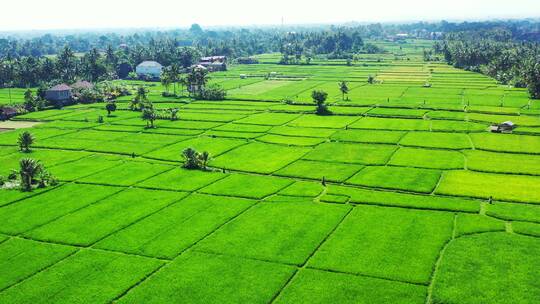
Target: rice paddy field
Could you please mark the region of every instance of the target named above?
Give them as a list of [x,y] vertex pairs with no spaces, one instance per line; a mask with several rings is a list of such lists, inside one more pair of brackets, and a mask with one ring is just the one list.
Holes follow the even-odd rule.
[[[109,117],[102,104],[80,105],[19,116],[15,119],[41,122],[28,130],[37,138],[31,153],[25,155],[17,150],[17,137],[24,129],[0,132],[0,175],[7,176],[23,156],[38,159],[60,180],[59,185],[30,192],[0,189],[0,303],[449,303],[539,303],[540,286],[540,102],[529,99],[526,91],[502,86],[490,78],[437,63],[420,61],[424,41],[415,41],[401,47],[380,41],[390,54],[361,55],[350,67],[343,61],[314,60],[312,65],[284,66],[275,64],[276,54],[260,55],[260,64],[231,66],[228,71],[212,74],[211,82],[219,83],[229,92],[226,101],[196,101],[161,97],[161,85],[145,83],[156,108],[179,107],[179,121],[156,120],[156,128],[148,129],[138,113],[127,110],[127,99],[118,101],[119,110]],[[182,169],[182,152],[188,146],[212,155],[209,171]],[[328,91],[331,116],[315,116],[310,94],[315,88]],[[519,125],[512,134],[488,133],[488,125],[510,120]],[[349,100],[343,100],[337,86],[340,80],[349,81]],[[378,84],[367,84],[368,75],[376,76]],[[264,79],[269,72],[277,76]]]

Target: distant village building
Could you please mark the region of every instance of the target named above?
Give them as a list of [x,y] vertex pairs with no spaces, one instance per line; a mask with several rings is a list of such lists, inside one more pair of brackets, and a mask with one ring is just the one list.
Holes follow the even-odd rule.
[[202,57],[198,65],[200,65],[208,69],[209,72],[222,71],[226,71],[227,69],[227,60],[226,56],[211,56],[209,57]]
[[145,61],[136,66],[136,71],[137,75],[141,78],[145,78],[143,77],[154,79],[159,79],[161,75],[163,68],[163,66],[159,63],[155,61]]
[[511,133],[517,126],[511,121],[508,121],[490,126],[490,131],[496,133]]
[[8,120],[13,117],[17,115],[18,112],[16,108],[14,107],[3,107],[1,108],[0,109],[0,120]]
[[45,96],[46,99],[50,101],[62,102],[71,100],[72,96],[72,88],[66,84],[60,84],[53,87],[46,91]]

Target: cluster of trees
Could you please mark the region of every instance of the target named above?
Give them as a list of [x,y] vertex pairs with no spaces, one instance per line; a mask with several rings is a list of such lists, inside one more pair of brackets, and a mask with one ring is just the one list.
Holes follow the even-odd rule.
[[[29,158],[22,158],[19,163],[19,170],[13,170],[7,178],[0,175],[0,187],[9,182],[8,188],[20,187],[24,191],[31,191],[34,187],[43,188],[52,185],[58,184],[57,179],[48,171],[46,169],[40,161]],[[30,153],[32,144],[34,143],[35,139],[31,133],[26,130],[19,135],[17,142],[20,152],[25,153]]]
[[443,55],[445,60],[456,67],[489,75],[502,83],[520,87],[527,87],[532,98],[540,98],[540,44],[536,42],[517,41],[512,32],[506,29],[495,29],[497,30],[460,32],[447,34],[444,40],[436,43],[433,48],[435,52]]
[[192,148],[186,148],[182,153],[184,160],[183,167],[187,169],[194,170],[194,169],[203,170],[208,170],[208,162],[212,159],[208,151],[200,152]]

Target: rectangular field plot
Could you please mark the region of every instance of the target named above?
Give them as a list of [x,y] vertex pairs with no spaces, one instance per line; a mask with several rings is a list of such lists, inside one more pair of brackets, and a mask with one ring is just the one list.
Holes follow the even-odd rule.
[[531,154],[540,154],[540,136],[530,136],[522,135],[502,134],[485,133],[481,134],[469,134],[474,144],[477,149],[499,152],[528,153]]
[[80,182],[111,185],[129,186],[174,168],[173,166],[168,165],[148,163],[140,161],[128,161],[116,166],[86,177],[79,179]]
[[466,151],[465,153],[467,160],[467,168],[470,170],[499,173],[520,174],[540,175],[540,155],[530,155],[510,153],[497,153],[474,150],[472,151]]
[[199,192],[217,195],[231,196],[251,198],[256,199],[260,199],[275,193],[291,184],[293,181],[291,180],[269,176],[248,175],[242,174],[232,174],[227,177],[216,182],[200,190]]
[[207,172],[195,170],[190,170],[179,168],[174,168],[176,169],[170,170],[137,184],[137,186],[151,188],[168,190],[185,191],[191,192],[199,189],[228,176],[226,174],[214,172]]
[[453,214],[429,211],[417,211],[398,208],[388,208],[369,206],[358,206],[351,213],[308,262],[308,267],[355,273],[416,283],[425,284],[429,282],[433,267],[444,244],[452,236]]
[[211,161],[211,165],[215,167],[251,172],[264,173],[271,173],[287,165],[300,158],[309,151],[309,148],[301,147],[290,147],[279,145],[260,143],[250,143],[250,144],[242,146],[217,157]]
[[381,165],[386,164],[386,163],[397,149],[397,146],[384,145],[356,144],[332,142],[330,143],[325,143],[318,146],[305,156],[304,159],[309,160],[347,163],[358,164]]
[[194,248],[201,251],[225,254],[300,265],[307,259],[322,241],[339,222],[352,207],[326,204],[284,203],[271,203],[262,203],[252,208],[199,243]]
[[320,182],[315,182],[297,181],[279,192],[280,195],[292,196],[309,197],[315,197],[319,195],[323,191],[323,187]]
[[110,196],[123,189],[114,187],[72,184],[68,184],[35,196],[31,197],[13,204],[0,208],[0,232],[4,232],[10,234],[18,234],[45,224],[72,212]]
[[371,187],[392,189],[428,193],[432,192],[440,178],[441,172],[437,170],[400,167],[388,167],[374,166],[365,168],[345,182],[349,184]]
[[505,222],[486,216],[481,215],[463,214],[458,214],[456,220],[456,236],[486,232],[505,231]]
[[81,250],[81,251],[22,282],[0,293],[0,303],[109,303],[123,292],[161,266],[163,262],[157,260],[120,254],[89,250]]
[[48,244],[27,240],[13,238],[5,242],[0,244],[0,270],[2,274],[0,277],[0,290],[3,290],[55,263],[74,253],[76,248],[53,244]]
[[463,149],[471,149],[471,143],[467,134],[455,133],[424,132],[409,132],[399,141],[400,145],[406,146],[425,147],[433,148],[456,149],[456,150]]
[[400,148],[392,157],[388,164],[398,166],[400,166],[440,169],[464,169],[465,160],[464,155],[456,151],[432,150],[428,149],[408,148]]
[[271,129],[266,133],[272,134],[289,136],[306,137],[326,138],[329,137],[337,131],[334,129],[312,128],[293,127],[287,126],[279,126]]
[[325,139],[319,138],[303,137],[289,136],[285,136],[269,134],[257,138],[257,141],[268,143],[280,144],[284,145],[295,146],[314,146],[319,144],[325,141]]
[[336,116],[326,116],[310,115],[306,114],[292,121],[286,125],[294,127],[317,128],[330,128],[339,129],[344,128],[359,119],[358,117]]
[[0,175],[7,175],[11,172],[9,170],[18,169],[19,165],[19,161],[23,158],[30,158],[41,161],[41,162],[47,169],[55,165],[67,162],[77,160],[92,154],[87,152],[52,150],[34,149],[29,153],[24,153],[16,151],[9,155],[4,156],[0,156],[0,164],[2,164],[0,171]]
[[154,276],[120,299],[119,303],[123,304],[132,303],[199,303],[203,304],[210,303],[269,303],[273,297],[286,283],[295,271],[294,267],[265,262],[239,258],[194,252],[190,252],[180,257],[165,267]]
[[201,239],[238,214],[254,204],[256,202],[251,200],[210,195],[194,194],[108,237],[97,243],[96,247],[131,253],[163,258],[174,258],[181,252]]
[[276,126],[283,125],[299,117],[301,115],[297,114],[275,113],[262,113],[258,114],[255,114],[243,119],[236,121],[236,123],[240,124],[261,125],[272,126]]
[[331,140],[346,142],[371,143],[396,144],[407,133],[400,131],[392,131],[370,130],[369,131],[363,130],[343,130],[338,132],[331,136]]
[[495,203],[487,205],[486,215],[496,218],[506,220],[527,221],[529,222],[540,223],[540,206],[531,204],[511,203],[495,202]]
[[492,196],[494,200],[513,201],[540,204],[540,177],[480,173],[468,171],[449,171],[444,174],[440,183],[436,190],[437,194],[458,195],[482,198],[487,199]]
[[25,192],[21,191],[18,189],[0,189],[0,206],[8,205],[9,204],[38,194],[44,192],[54,189],[54,186],[53,188],[37,189],[31,192]]
[[342,182],[349,178],[364,167],[361,165],[357,165],[337,163],[300,160],[299,160],[276,172],[275,175],[304,178],[320,180],[324,178],[329,181]]
[[64,181],[72,181],[113,167],[122,164],[122,157],[107,155],[101,155],[97,154],[74,161],[65,163],[47,168],[57,178]]
[[202,136],[187,140],[156,150],[143,156],[147,157],[166,160],[183,161],[182,152],[188,148],[192,148],[200,152],[207,151],[214,157],[241,145],[247,144],[245,140],[238,139],[216,138]]
[[137,189],[128,189],[92,205],[70,214],[64,216],[52,222],[26,233],[33,238],[48,241],[87,246],[118,230],[123,228],[143,217],[153,213],[170,204],[181,199],[187,195],[186,193]]
[[480,212],[480,202],[476,200],[472,200],[460,198],[440,196],[399,193],[392,191],[380,191],[332,185],[328,187],[327,195],[322,196],[321,200],[327,200],[327,196],[340,197],[345,199],[341,199],[356,204],[369,204],[385,206],[405,207],[421,209],[426,209],[450,211],[458,211],[476,213]]
[[350,125],[349,128],[354,129],[367,129],[386,130],[409,131],[430,131],[430,121],[418,119],[407,119],[389,118],[385,118],[365,117]]
[[298,274],[284,290],[277,299],[276,303],[374,303],[374,298],[379,303],[416,303],[420,304],[425,302],[427,288],[422,286],[373,278],[309,269],[301,269]]

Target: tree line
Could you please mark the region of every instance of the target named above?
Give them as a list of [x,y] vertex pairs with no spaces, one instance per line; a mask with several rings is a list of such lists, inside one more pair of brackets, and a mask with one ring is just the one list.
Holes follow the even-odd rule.
[[517,87],[528,88],[531,98],[540,99],[540,44],[536,42],[519,40],[509,29],[499,28],[491,30],[468,31],[445,34],[444,40],[436,42],[433,48],[435,52],[444,56],[445,61],[458,68],[481,73],[494,78],[502,83]]

